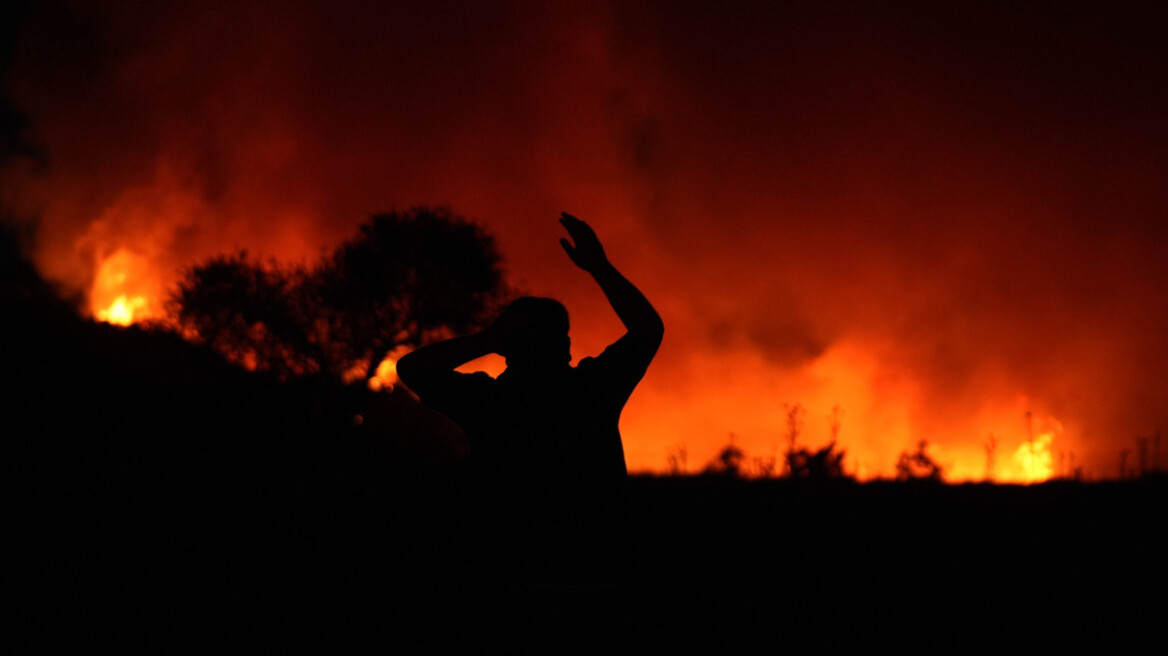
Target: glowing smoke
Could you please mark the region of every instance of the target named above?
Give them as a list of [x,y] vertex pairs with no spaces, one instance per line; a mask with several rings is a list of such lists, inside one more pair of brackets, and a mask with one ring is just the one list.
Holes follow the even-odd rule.
[[633,467],[663,468],[668,449],[684,442],[694,463],[707,461],[733,431],[747,453],[770,454],[782,430],[781,404],[800,401],[808,409],[807,444],[826,444],[830,407],[847,409],[841,440],[853,471],[888,475],[898,453],[926,438],[955,478],[982,477],[984,435],[995,432],[1007,454],[1027,442],[1023,413],[1058,417],[1067,428],[1049,448],[1067,450],[1095,472],[1107,472],[1133,435],[1167,424],[1168,304],[1165,240],[1168,71],[1161,17],[1149,5],[1111,14],[988,9],[928,13],[844,3],[822,8],[720,8],[702,3],[616,3],[588,8],[517,11],[508,4],[184,3],[101,4],[41,3],[24,24],[8,86],[49,158],[49,172],[8,171],[5,200],[41,220],[37,262],[45,274],[88,296],[94,316],[131,319],[152,314],[180,268],[215,253],[240,249],[288,259],[311,259],[343,237],[370,212],[411,204],[448,202],[498,233],[516,283],[564,298],[573,312],[578,355],[597,352],[620,331],[600,296],[556,251],[556,214],[564,208],[596,223],[613,258],[662,310],[669,328],[665,347],[624,418],[627,449]]

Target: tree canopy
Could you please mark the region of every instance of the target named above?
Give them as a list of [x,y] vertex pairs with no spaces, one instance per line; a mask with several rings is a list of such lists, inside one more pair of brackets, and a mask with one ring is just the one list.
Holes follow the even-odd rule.
[[244,253],[217,256],[186,271],[171,299],[171,314],[179,329],[190,338],[206,343],[229,359],[250,369],[271,371],[282,377],[318,374],[340,379],[355,376],[372,379],[380,363],[399,346],[415,347],[438,338],[478,329],[486,324],[511,294],[503,275],[500,255],[493,237],[479,225],[453,213],[448,207],[422,207],[374,215],[359,227],[358,234],[310,267],[258,261]]

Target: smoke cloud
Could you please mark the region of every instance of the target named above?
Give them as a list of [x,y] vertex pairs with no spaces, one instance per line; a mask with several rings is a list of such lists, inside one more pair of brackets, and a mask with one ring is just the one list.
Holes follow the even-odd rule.
[[[1055,454],[1097,476],[1114,476],[1118,452],[1168,423],[1168,288],[1168,123],[1167,12],[1152,2],[1086,10],[1054,3],[923,8],[915,4],[627,2],[572,7],[481,3],[45,2],[29,9],[20,26],[5,85],[48,165],[6,167],[4,203],[40,223],[35,259],[45,275],[91,298],[95,311],[121,291],[142,294],[155,306],[183,268],[214,253],[239,249],[285,259],[312,259],[348,235],[369,213],[414,204],[448,203],[498,235],[514,283],[564,300],[573,314],[576,356],[597,352],[621,333],[597,289],[558,252],[556,215],[564,209],[594,223],[615,263],[653,299],[667,321],[667,343],[627,410],[623,427],[631,467],[661,469],[669,449],[684,445],[692,468],[709,459],[730,437],[753,456],[771,457],[786,445],[784,403],[808,408],[800,444],[824,445],[832,406],[845,410],[840,437],[852,471],[889,475],[897,454],[926,438],[955,477],[982,477],[988,435],[999,438],[999,475],[1030,433],[1051,432]],[[111,290],[102,269],[126,274]]]

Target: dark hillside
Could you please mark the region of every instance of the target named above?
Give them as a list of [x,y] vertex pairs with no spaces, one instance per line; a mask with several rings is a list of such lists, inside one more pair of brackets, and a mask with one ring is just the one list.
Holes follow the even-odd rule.
[[195,652],[243,647],[246,651],[477,651],[604,652],[669,650],[723,653],[735,646],[823,651],[1012,651],[1077,647],[1110,653],[1149,639],[1165,645],[1165,481],[1106,484],[1050,484],[1032,487],[910,484],[820,484],[711,477],[632,478],[624,571],[618,580],[592,585],[493,586],[476,555],[469,491],[455,431],[408,398],[308,380],[286,383],[245,373],[170,334],[84,322],[58,300],[12,251],[5,256],[2,364],[8,397],[0,460],[5,486],[6,595],[17,632],[6,635],[13,652]]
[[52,294],[14,250],[6,251],[0,361],[9,396],[0,459],[5,485],[5,524],[14,555],[9,558],[8,592],[21,629],[16,642],[56,652],[67,646],[168,648],[212,644],[263,644],[334,640],[338,629],[365,636],[388,614],[409,618],[404,627],[431,620],[426,605],[448,577],[460,578],[465,504],[454,430],[408,398],[306,379],[286,384],[246,373],[168,333],[85,322]]

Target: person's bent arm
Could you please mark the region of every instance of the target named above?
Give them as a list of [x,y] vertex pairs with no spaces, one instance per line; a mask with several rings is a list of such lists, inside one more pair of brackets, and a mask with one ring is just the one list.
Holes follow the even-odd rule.
[[644,295],[610,263],[600,242],[592,228],[585,222],[563,212],[560,221],[575,243],[560,239],[561,244],[573,263],[591,275],[598,284],[631,337],[650,350],[648,356],[652,357],[663,338],[664,326],[662,319]]
[[436,387],[441,386],[444,379],[454,372],[456,368],[480,357],[496,352],[495,341],[489,329],[488,330],[423,346],[401,357],[397,363],[397,376],[416,394],[423,396]]

